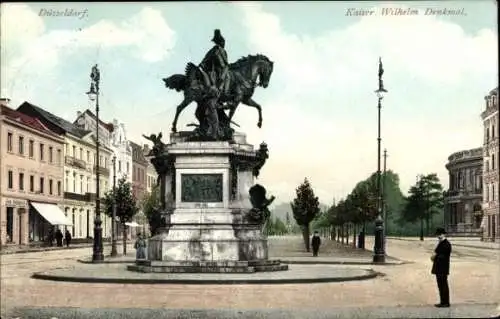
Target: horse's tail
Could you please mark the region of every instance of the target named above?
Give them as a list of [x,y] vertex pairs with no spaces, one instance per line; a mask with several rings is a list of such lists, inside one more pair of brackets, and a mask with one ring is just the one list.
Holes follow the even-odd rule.
[[187,79],[185,75],[179,74],[175,74],[171,76],[163,79],[164,82],[166,87],[170,89],[175,89],[176,91],[180,91],[185,89],[186,85],[186,81]]

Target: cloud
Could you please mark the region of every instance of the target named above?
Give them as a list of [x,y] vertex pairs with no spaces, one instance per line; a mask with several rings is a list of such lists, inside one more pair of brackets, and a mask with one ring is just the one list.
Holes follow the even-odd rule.
[[57,30],[46,32],[43,19],[27,5],[19,4],[2,5],[2,28],[1,41],[3,61],[8,61],[8,64],[2,63],[2,94],[11,95],[13,81],[18,81],[17,76],[24,73],[28,70],[31,76],[39,76],[43,74],[45,79],[64,58],[82,52],[81,49],[96,48],[127,48],[133,56],[146,62],[159,62],[168,56],[176,41],[175,33],[164,19],[160,11],[146,7],[133,16],[118,24],[112,21],[102,20],[90,26],[77,30]]
[[[451,152],[481,145],[482,124],[479,117],[484,95],[496,84],[498,65],[497,34],[487,28],[474,35],[466,34],[460,26],[431,16],[382,16],[365,17],[343,29],[332,29],[314,37],[290,33],[285,31],[278,16],[264,10],[259,3],[234,4],[242,14],[250,47],[275,61],[274,73],[267,93],[256,92],[256,100],[263,99],[264,128],[260,132],[249,130],[247,135],[269,140],[271,158],[263,170],[262,178],[270,188],[281,194],[288,194],[286,201],[294,196],[293,189],[308,175],[323,202],[330,202],[333,196],[345,196],[358,181],[367,177],[376,170],[376,98],[373,92],[376,87],[378,58],[382,55],[385,68],[385,83],[390,92],[384,101],[382,139],[389,152],[388,167],[400,174],[402,191],[406,192],[418,173],[438,172],[443,184],[447,186],[446,159]],[[254,120],[247,122],[253,128]]]

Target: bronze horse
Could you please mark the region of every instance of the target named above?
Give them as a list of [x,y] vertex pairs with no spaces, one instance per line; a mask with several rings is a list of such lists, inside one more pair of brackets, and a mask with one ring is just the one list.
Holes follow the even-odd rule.
[[[259,118],[257,126],[262,127],[262,115],[261,106],[251,98],[257,85],[267,89],[273,69],[273,62],[263,55],[259,54],[244,57],[229,65],[229,73],[227,78],[228,84],[224,92],[220,92],[219,101],[220,105],[226,103],[229,110],[229,122],[232,118],[239,103],[256,108],[258,111]],[[172,132],[177,132],[176,127],[179,115],[190,103],[201,101],[205,95],[209,85],[208,75],[194,64],[190,62],[185,69],[185,75],[177,74],[171,76],[163,79],[167,88],[178,91],[184,91],[184,100],[177,106],[174,120],[172,124]],[[256,82],[259,78],[259,83]]]

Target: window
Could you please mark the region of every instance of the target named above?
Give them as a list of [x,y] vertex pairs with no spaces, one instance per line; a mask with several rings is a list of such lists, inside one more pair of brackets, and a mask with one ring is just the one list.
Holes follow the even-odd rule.
[[51,145],[49,148],[49,163],[53,163],[53,148]]
[[24,138],[23,136],[19,136],[19,145],[18,152],[20,155],[24,155]]
[[90,162],[90,157],[91,159],[90,152],[91,151],[87,151],[87,162],[91,163]]
[[51,178],[49,181],[49,194],[52,195],[53,193],[53,181]]
[[76,193],[76,173],[73,173],[73,192]]
[[492,127],[491,137],[492,139],[495,138],[495,124],[493,124]]
[[65,144],[66,148],[65,146],[66,155],[69,156],[70,155],[70,151],[69,144]]
[[90,193],[90,177],[87,177],[86,180],[86,191]]
[[69,172],[66,172],[65,180],[65,184],[64,185],[65,191],[69,191]]
[[14,171],[10,170],[8,172],[8,189],[13,189],[13,172]]
[[491,162],[492,168],[492,170],[495,170],[495,154],[492,154]]
[[79,157],[82,161],[83,159],[83,148],[80,148],[80,157]]
[[57,152],[57,164],[61,165],[62,163],[62,153],[60,149],[58,149]]
[[44,159],[44,144],[41,143],[40,146],[40,160],[43,161]]
[[34,175],[30,175],[29,186],[29,190],[30,192],[34,192]]
[[7,151],[9,152],[13,152],[13,134],[9,132],[8,131],[7,138]]
[[24,191],[24,173],[19,173],[19,190]]
[[40,177],[40,193],[43,194],[44,192],[44,177]]
[[57,184],[57,195],[60,196],[61,196],[61,181],[58,181]]
[[118,161],[118,171],[121,172],[121,161]]
[[83,175],[80,175],[80,193],[84,193],[83,179]]
[[129,162],[127,162],[126,165],[126,172],[128,176],[129,173]]
[[489,189],[489,185],[486,185],[485,194],[485,201],[488,202],[489,202],[489,193],[490,195]]
[[72,149],[73,153],[72,151],[72,156],[76,158],[76,146],[73,146]]
[[495,201],[495,184],[492,184],[492,201]]
[[33,158],[34,156],[34,140],[29,140],[29,158]]

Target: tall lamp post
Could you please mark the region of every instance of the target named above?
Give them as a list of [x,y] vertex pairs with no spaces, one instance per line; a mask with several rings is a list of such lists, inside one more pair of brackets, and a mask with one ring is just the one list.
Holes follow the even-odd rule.
[[113,156],[113,197],[112,218],[112,238],[111,236],[112,243],[111,252],[111,256],[114,257],[118,255],[117,251],[116,242],[116,156]]
[[384,231],[384,242],[386,242],[387,230],[388,226],[387,219],[387,179],[386,172],[387,174],[386,167],[387,157],[388,157],[386,148],[385,150],[384,148],[384,153],[383,158],[384,156],[383,169],[383,182],[382,201],[383,205],[382,207],[383,211]]
[[375,91],[378,98],[378,123],[377,154],[377,212],[378,216],[375,222],[375,242],[373,260],[374,263],[385,263],[384,222],[382,216],[382,202],[381,179],[381,102],[383,98],[383,94],[387,92],[384,87],[382,77],[384,71],[381,58],[379,58],[378,83],[379,81],[378,89]]
[[102,225],[100,210],[100,176],[99,163],[100,159],[99,150],[100,146],[99,135],[99,93],[100,73],[97,64],[92,67],[91,76],[91,83],[90,90],[86,93],[91,101],[95,101],[96,109],[96,157],[95,161],[96,183],[96,209],[95,207],[96,214],[94,222],[94,237],[92,261],[96,263],[104,261],[102,234],[102,230],[101,223]]

